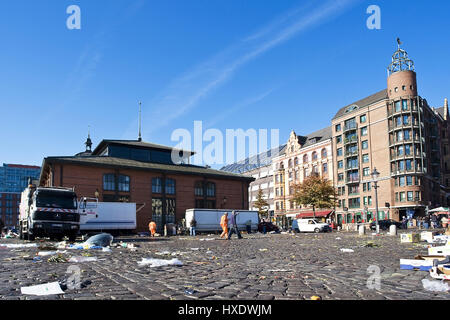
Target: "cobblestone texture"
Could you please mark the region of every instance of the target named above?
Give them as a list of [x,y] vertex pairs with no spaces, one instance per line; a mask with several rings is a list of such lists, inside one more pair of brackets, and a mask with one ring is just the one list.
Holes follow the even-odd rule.
[[[313,295],[320,295],[324,300],[359,299],[377,300],[408,299],[448,299],[450,294],[424,291],[421,280],[429,277],[428,272],[399,270],[399,258],[412,258],[417,254],[427,254],[423,244],[401,244],[399,237],[381,236],[359,236],[355,233],[342,232],[322,234],[263,234],[244,235],[244,239],[221,240],[216,236],[178,237],[149,239],[145,238],[128,238],[114,239],[139,245],[138,249],[113,248],[112,252],[68,250],[66,257],[87,252],[97,257],[99,261],[76,264],[81,268],[81,281],[91,281],[85,287],[78,290],[66,290],[63,295],[41,297],[25,296],[20,293],[20,287],[64,280],[69,276],[65,271],[73,263],[50,263],[45,256],[41,262],[25,261],[24,256],[35,256],[38,248],[12,249],[0,249],[0,259],[2,267],[0,274],[0,299],[32,300],[37,299],[67,299],[82,300],[103,299],[126,300],[135,299],[166,300],[231,299],[254,300],[291,299],[295,300],[308,299]],[[177,258],[183,262],[183,266],[168,266],[152,268],[138,265],[142,258]],[[367,289],[367,281],[370,275],[366,270],[372,264],[381,268],[381,290]],[[372,241],[381,247],[363,247],[368,241]],[[22,243],[18,240],[3,239],[0,243]],[[354,253],[342,253],[341,248],[352,248]],[[178,255],[156,255],[167,250]],[[190,295],[188,290],[195,290]]]

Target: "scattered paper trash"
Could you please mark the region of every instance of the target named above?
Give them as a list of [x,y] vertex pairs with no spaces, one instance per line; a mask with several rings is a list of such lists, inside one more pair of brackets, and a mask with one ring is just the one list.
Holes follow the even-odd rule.
[[60,294],[64,294],[58,282],[52,282],[54,283],[50,283],[39,285],[27,287],[22,287],[21,289],[21,293],[25,295],[29,295],[42,296]]
[[42,252],[38,252],[38,256],[48,256],[57,254],[57,252],[55,251],[40,251]]
[[196,292],[194,291],[196,290],[191,289],[187,289],[186,288],[185,293],[191,295]]
[[103,234],[98,234],[91,237],[83,243],[92,246],[106,247],[111,245],[111,244],[113,240],[113,236],[111,234],[105,233],[101,233]]
[[265,248],[262,249],[259,249],[259,251],[263,252],[269,250]]
[[198,249],[200,248],[191,248],[191,250],[196,251],[200,250]]
[[90,262],[94,262],[98,260],[96,259],[98,258],[94,257],[76,256],[69,258],[69,262],[78,263]]
[[156,267],[172,265],[182,265],[182,262],[179,260],[175,258],[170,260],[161,259],[147,258],[142,258],[142,261],[138,262],[139,266],[150,265],[150,267]]
[[319,296],[311,296],[310,300],[318,301],[316,300],[321,300],[323,299]]
[[103,247],[102,250],[102,252],[111,252],[112,250],[108,247]]
[[339,237],[337,237],[336,240],[341,240],[341,238]]
[[33,247],[37,247],[37,244],[35,243],[31,243],[33,244],[3,244],[0,246],[4,246],[9,249],[27,248]]
[[344,248],[340,249],[341,252],[345,252],[352,253],[355,251],[351,249],[349,249]]
[[61,254],[59,254],[51,257],[47,260],[48,262],[63,263],[68,262],[68,260]]
[[423,279],[422,282],[424,289],[428,291],[443,292],[449,291],[450,289],[449,285],[443,281],[438,281],[434,280]]

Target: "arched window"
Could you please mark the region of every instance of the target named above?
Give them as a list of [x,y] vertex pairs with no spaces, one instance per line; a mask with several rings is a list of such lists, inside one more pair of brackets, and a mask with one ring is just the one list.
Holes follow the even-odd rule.
[[208,197],[215,197],[216,190],[216,186],[215,183],[209,182],[207,184],[206,192]]
[[312,158],[313,162],[315,160],[317,160],[318,156],[317,157],[317,152],[314,151],[312,154]]
[[203,182],[201,181],[197,181],[195,184],[195,196],[203,196],[204,192],[203,191]]
[[307,163],[308,161],[308,156],[306,153],[303,157],[303,163]]
[[295,157],[294,160],[294,165],[298,165],[299,163],[299,161],[297,157]]
[[324,149],[322,149],[321,153],[321,157],[324,158],[328,157],[327,156],[327,151],[324,147]]
[[292,159],[289,159],[288,163],[288,167],[291,168],[292,166]]

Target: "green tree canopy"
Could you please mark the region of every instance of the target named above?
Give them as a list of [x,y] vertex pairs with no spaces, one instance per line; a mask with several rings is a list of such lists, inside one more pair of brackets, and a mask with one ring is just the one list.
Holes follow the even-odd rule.
[[298,204],[309,206],[312,206],[315,218],[315,208],[334,208],[337,200],[337,194],[335,189],[332,185],[330,181],[326,180],[319,176],[314,174],[308,177],[301,183],[294,186],[294,192],[293,201]]
[[267,217],[268,211],[268,206],[269,206],[268,202],[264,199],[264,195],[262,189],[259,189],[258,193],[257,198],[253,206],[258,209],[258,214],[259,212],[260,217]]

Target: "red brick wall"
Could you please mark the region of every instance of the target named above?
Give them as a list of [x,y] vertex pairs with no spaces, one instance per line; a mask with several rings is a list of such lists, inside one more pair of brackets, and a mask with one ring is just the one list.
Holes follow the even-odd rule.
[[[54,186],[70,187],[74,187],[78,197],[93,197],[97,188],[100,194],[100,201],[102,201],[104,194],[115,194],[115,192],[109,191],[103,191],[103,175],[109,173],[118,173],[130,176],[130,192],[120,192],[119,195],[129,195],[130,201],[139,204],[145,204],[145,206],[137,215],[137,231],[148,231],[148,224],[151,220],[152,208],[152,202],[151,182],[153,177],[162,177],[162,174],[157,172],[123,169],[118,170],[98,167],[92,167],[69,164],[53,164],[54,178]],[[248,209],[248,183],[244,181],[213,178],[207,178],[207,181],[216,183],[216,208],[237,209]],[[171,178],[176,180],[176,221],[178,222],[184,217],[186,209],[195,208],[195,203],[194,187],[196,181],[204,181],[204,176],[177,174],[168,174],[165,178]],[[225,207],[222,203],[225,196],[227,200]],[[42,183],[45,185],[52,183],[47,181]],[[61,182],[61,165],[62,167],[62,185]],[[156,197],[161,197],[160,193]]]

